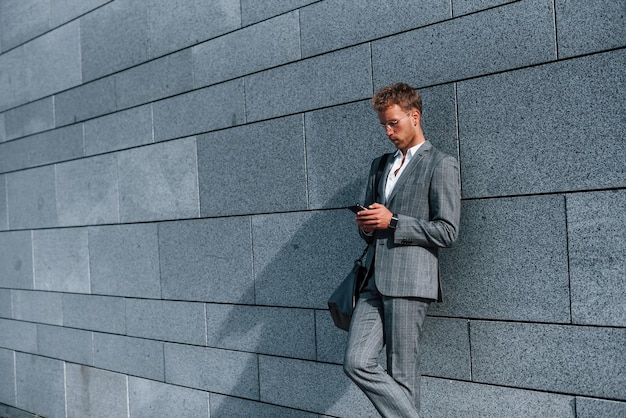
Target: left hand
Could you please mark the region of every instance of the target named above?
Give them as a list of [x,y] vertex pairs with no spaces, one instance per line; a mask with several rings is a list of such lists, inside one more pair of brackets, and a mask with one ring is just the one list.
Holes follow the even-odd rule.
[[386,229],[389,227],[389,223],[393,215],[394,214],[383,205],[378,203],[374,203],[368,207],[368,210],[357,212],[356,219],[357,224],[364,232],[369,233],[377,229]]

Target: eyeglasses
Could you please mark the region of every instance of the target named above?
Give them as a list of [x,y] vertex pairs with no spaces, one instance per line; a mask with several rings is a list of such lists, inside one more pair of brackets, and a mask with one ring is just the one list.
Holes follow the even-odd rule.
[[411,112],[407,112],[405,116],[397,120],[392,120],[388,121],[385,123],[381,123],[381,125],[386,131],[389,127],[389,129],[395,130],[395,129],[400,121],[406,118],[410,115]]

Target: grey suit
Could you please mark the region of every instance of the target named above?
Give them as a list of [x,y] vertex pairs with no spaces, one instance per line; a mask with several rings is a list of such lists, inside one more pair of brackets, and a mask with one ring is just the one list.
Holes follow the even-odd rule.
[[[352,320],[344,365],[345,372],[366,394],[384,417],[419,417],[419,341],[426,312],[430,301],[440,299],[438,248],[452,245],[458,237],[461,200],[458,164],[455,159],[439,151],[427,140],[417,151],[399,178],[388,200],[384,201],[385,184],[392,163],[387,164],[380,181],[378,191],[373,191],[376,172],[381,156],[374,160],[370,172],[365,204],[369,205],[375,201],[382,203],[399,218],[396,230],[376,230],[373,235],[361,234],[370,247],[365,260],[368,271],[368,282],[359,300]],[[384,343],[387,349],[387,372],[376,362]]]

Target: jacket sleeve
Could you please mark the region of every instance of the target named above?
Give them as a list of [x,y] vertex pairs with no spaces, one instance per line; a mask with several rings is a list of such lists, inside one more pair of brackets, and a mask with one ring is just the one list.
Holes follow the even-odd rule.
[[450,156],[445,156],[436,165],[434,169],[429,190],[430,219],[426,220],[398,214],[398,226],[394,234],[394,244],[399,245],[417,245],[425,247],[449,247],[458,239],[461,208],[461,194],[458,162]]
[[[380,162],[381,156],[373,160],[371,165],[367,183],[366,187],[365,196],[364,206],[368,206],[374,203],[374,197],[375,193],[374,188],[374,182],[376,174],[377,169]],[[373,234],[366,234],[359,228],[358,228],[360,236],[362,237],[367,244],[371,244],[374,242],[375,238]]]

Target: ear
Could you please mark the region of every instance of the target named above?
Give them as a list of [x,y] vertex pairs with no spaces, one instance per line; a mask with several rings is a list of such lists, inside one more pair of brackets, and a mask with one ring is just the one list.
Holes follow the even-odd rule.
[[414,122],[414,126],[417,126],[421,121],[421,113],[419,110],[415,109],[414,108],[411,112],[411,117],[413,118]]

